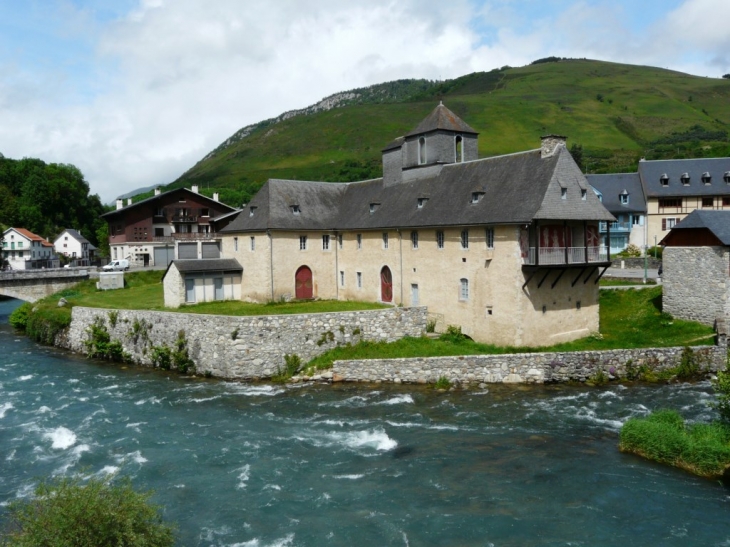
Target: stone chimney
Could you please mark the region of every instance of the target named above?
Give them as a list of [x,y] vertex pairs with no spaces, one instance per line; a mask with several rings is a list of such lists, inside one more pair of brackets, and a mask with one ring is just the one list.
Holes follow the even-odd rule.
[[133,201],[133,200],[131,197],[127,199],[127,204],[128,206],[132,205]]
[[154,195],[157,196],[161,194],[161,190],[158,186],[154,191]]
[[195,193],[199,193],[199,186],[197,185],[192,185],[191,190]]
[[541,158],[545,158],[553,156],[558,149],[561,144],[564,148],[566,145],[567,137],[565,136],[550,134],[541,137]]
[[123,199],[120,198],[116,200],[116,209],[118,210],[123,208],[124,207],[123,203]]
[[218,192],[214,192],[213,194],[213,198],[212,199],[217,202],[219,201],[219,194]]

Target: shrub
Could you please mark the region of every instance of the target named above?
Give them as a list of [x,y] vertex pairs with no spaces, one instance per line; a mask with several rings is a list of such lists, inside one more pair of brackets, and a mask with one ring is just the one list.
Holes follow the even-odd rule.
[[426,326],[426,332],[429,333],[434,333],[436,327],[437,321],[434,319],[430,320],[428,320]]
[[11,313],[9,320],[10,325],[14,328],[22,331],[26,330],[28,319],[32,312],[33,307],[31,303],[25,302]]
[[718,410],[723,420],[730,422],[730,366],[724,371],[718,372],[716,379],[712,380],[712,385],[715,390],[717,399],[715,403],[711,405]]
[[458,344],[459,343],[464,342],[467,338],[462,332],[461,326],[448,325],[445,333],[441,334],[439,338],[440,340]]
[[71,322],[71,313],[69,308],[65,307],[60,308],[56,307],[51,308],[42,307],[28,316],[25,332],[28,337],[42,344],[49,345],[53,345],[58,334],[69,326]]
[[194,374],[195,372],[195,363],[189,356],[187,344],[188,344],[184,330],[180,330],[178,333],[178,338],[175,345],[175,351],[172,352],[172,364],[180,373],[185,374],[189,373]]
[[685,346],[682,351],[680,362],[675,371],[678,378],[681,379],[690,379],[698,376],[701,372],[698,361],[692,349],[687,346]]
[[277,374],[272,377],[272,381],[280,383],[286,382],[300,370],[302,364],[301,359],[297,354],[285,354],[284,357],[285,364],[284,368],[278,366]]
[[171,368],[172,358],[172,350],[166,345],[164,344],[160,346],[153,346],[151,352],[151,358],[153,366],[161,368],[164,370],[168,370]]
[[148,502],[153,492],[136,492],[127,478],[117,484],[111,484],[112,476],[102,479],[91,478],[85,485],[79,479],[62,478],[40,483],[35,491],[35,498],[11,502],[9,509],[9,527],[3,538],[3,545],[18,547],[91,547],[104,546],[127,547],[168,547],[174,544],[173,528],[162,521],[159,507]]
[[663,255],[663,248],[664,247],[656,245],[658,246],[649,247],[647,250],[647,256],[654,257],[658,259],[662,259]]
[[117,340],[111,340],[111,337],[105,325],[103,318],[97,316],[87,330],[89,337],[84,343],[87,350],[87,356],[90,358],[96,358],[119,362],[130,361],[130,356],[124,352],[121,343]]
[[437,389],[443,389],[445,390],[450,388],[452,384],[450,380],[445,376],[440,376],[436,382],[435,381],[434,388]]

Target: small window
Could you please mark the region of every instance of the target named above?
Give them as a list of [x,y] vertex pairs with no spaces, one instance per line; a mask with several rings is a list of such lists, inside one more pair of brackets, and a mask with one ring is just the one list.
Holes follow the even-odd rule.
[[234,237],[234,251],[237,252],[238,252],[239,248],[238,245],[238,237]]
[[586,199],[587,201],[587,190],[583,189],[581,191],[581,199],[585,201]]
[[442,231],[438,231],[436,232],[436,236],[437,248],[439,249],[443,249],[444,247],[444,232]]
[[619,195],[621,204],[625,205],[629,204],[629,194],[627,193],[623,193]]
[[666,208],[682,208],[682,198],[659,198],[659,209]]
[[704,172],[701,177],[701,181],[706,185],[710,185],[711,184],[711,180],[712,178],[709,172]]
[[567,188],[561,188],[561,199],[563,199],[563,200],[567,199]]
[[388,249],[389,243],[388,237],[388,233],[387,232],[382,234],[383,247],[384,249]]
[[357,248],[359,251],[362,247],[362,234],[358,234],[356,236]]
[[469,299],[469,284],[468,279],[464,278],[463,277],[460,281],[460,300],[465,301]]
[[469,245],[469,234],[468,230],[462,230],[460,238],[461,248],[464,249],[468,249]]
[[705,208],[712,208],[714,205],[714,198],[712,197],[703,197],[702,200],[702,207]]
[[379,207],[379,203],[370,203],[369,210],[370,214],[372,214],[377,211],[378,207]]
[[307,246],[307,236],[305,235],[303,236],[299,236],[299,249],[302,250],[306,250]]
[[362,274],[361,272],[357,272],[356,274],[357,282],[357,286],[358,288],[362,288]]
[[249,216],[252,217],[254,216],[255,212],[255,211],[257,207],[253,206],[251,208],[250,206]]
[[345,276],[344,271],[340,271],[340,286],[343,286],[344,288],[345,282]]
[[202,208],[201,211],[201,216],[204,217],[208,217],[210,216],[210,212],[209,208]]
[[488,227],[490,228],[486,228],[486,245],[487,249],[493,249],[494,247],[494,228]]
[[669,217],[671,218],[666,218],[662,219],[662,230],[665,231],[671,230],[676,224],[677,222],[677,218],[673,218]]
[[301,212],[300,206],[298,205],[292,205],[291,208],[293,214],[295,215],[299,215]]
[[463,137],[459,135],[455,137],[455,162],[459,163],[463,162]]
[[730,171],[726,171],[724,174],[723,179],[725,183],[730,184]]
[[665,173],[666,174],[662,174],[660,178],[660,184],[665,187],[669,185],[669,178],[667,174]]
[[250,239],[250,249],[251,251],[255,251],[255,236],[251,236]]
[[484,195],[484,192],[480,192],[478,191],[476,192],[472,192],[471,197],[471,203],[477,203],[481,200]]
[[64,236],[64,241],[67,241],[68,240],[68,236]]
[[418,198],[417,201],[417,208],[419,209],[423,208],[426,203],[428,200],[428,198]]
[[416,231],[412,231],[410,235],[411,239],[412,247],[414,249],[418,249],[418,232]]
[[581,309],[581,301],[576,301],[576,309],[579,310]]
[[343,235],[341,234],[340,233],[337,237],[338,241],[338,245],[339,249],[343,249]]
[[322,235],[322,249],[325,250],[329,250],[330,246],[330,235],[326,234]]
[[418,141],[418,164],[425,164],[427,160],[426,157],[426,144],[425,137],[420,137]]
[[165,216],[164,213],[164,209],[162,208],[156,208],[154,212],[154,216],[161,217]]
[[689,174],[685,172],[685,173],[682,174],[680,178],[681,183],[686,186],[690,184],[690,178]]
[[725,197],[722,198],[722,201],[723,207],[727,207],[730,206],[730,197],[725,196]]

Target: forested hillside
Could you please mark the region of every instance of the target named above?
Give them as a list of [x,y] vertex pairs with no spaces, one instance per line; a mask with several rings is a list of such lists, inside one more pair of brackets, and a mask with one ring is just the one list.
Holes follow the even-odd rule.
[[521,68],[504,67],[442,82],[403,80],[337,94],[307,108],[242,128],[175,181],[168,188],[198,184],[203,192],[220,191],[222,200],[235,206],[249,199],[268,177],[332,181],[356,180],[381,176],[381,149],[394,138],[414,128],[441,100],[479,132],[479,154],[483,157],[537,148],[541,134],[552,133],[567,135],[575,151],[582,151],[583,168],[590,173],[634,171],[641,156],[650,159],[730,155],[730,79],[697,77],[663,69],[586,60],[548,58]]
[[26,228],[52,242],[57,235],[66,228],[74,228],[95,245],[97,244],[97,230],[106,224],[98,218],[104,209],[97,194],[89,195],[89,186],[80,170],[73,165],[65,164],[48,164],[38,159],[25,158],[20,160],[11,159],[0,156],[0,223],[3,229],[11,226]]

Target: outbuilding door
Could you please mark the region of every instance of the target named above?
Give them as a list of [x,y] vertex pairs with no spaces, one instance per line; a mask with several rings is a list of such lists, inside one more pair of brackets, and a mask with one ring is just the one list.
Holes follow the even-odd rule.
[[297,299],[311,299],[313,296],[313,289],[312,272],[310,268],[306,266],[302,266],[296,271],[295,278],[295,295]]
[[392,275],[389,267],[385,266],[381,269],[381,302],[392,302],[393,296],[392,279]]

